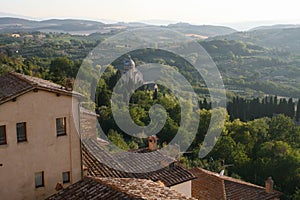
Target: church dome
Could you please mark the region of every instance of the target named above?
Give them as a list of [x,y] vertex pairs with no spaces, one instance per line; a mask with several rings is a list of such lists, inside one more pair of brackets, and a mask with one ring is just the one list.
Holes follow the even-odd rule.
[[123,62],[125,70],[126,69],[130,69],[135,68],[135,63],[131,58],[129,55],[127,59],[126,57]]

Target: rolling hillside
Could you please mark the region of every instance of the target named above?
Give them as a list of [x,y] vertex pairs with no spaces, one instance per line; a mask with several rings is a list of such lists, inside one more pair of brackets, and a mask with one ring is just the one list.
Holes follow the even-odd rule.
[[[76,34],[89,34],[97,32],[104,33],[115,31],[124,30],[132,28],[151,26],[147,24],[136,22],[124,23],[126,22],[121,22],[113,24],[105,24],[97,21],[83,20],[67,19],[61,20],[57,19],[53,19],[41,21],[25,20],[25,19],[6,17],[2,17],[4,18],[0,18],[0,32],[23,32],[25,31],[30,32],[34,31],[49,32],[58,32]],[[204,25],[200,26],[192,25],[185,23],[179,23],[166,26],[160,26],[163,27],[170,28],[170,29],[181,32],[188,35],[197,37],[203,39],[210,37],[229,34],[237,31],[228,27],[218,26]]]
[[[215,39],[219,39],[236,40],[247,42],[250,42],[259,45],[273,48],[277,48],[288,51],[292,53],[300,53],[300,27],[294,26],[291,29],[290,26],[279,26],[280,28],[277,26],[265,28],[259,28],[256,30],[254,30],[246,32],[239,32],[233,33],[229,35],[220,36]],[[283,28],[284,27],[289,27],[287,28]]]

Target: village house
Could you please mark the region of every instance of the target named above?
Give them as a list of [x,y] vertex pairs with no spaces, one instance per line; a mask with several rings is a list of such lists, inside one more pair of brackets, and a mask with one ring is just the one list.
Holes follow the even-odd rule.
[[66,187],[82,179],[82,169],[80,147],[80,139],[72,116],[79,113],[72,113],[72,96],[74,96],[75,104],[79,104],[80,99],[83,98],[80,94],[73,92],[69,89],[45,80],[11,72],[0,77],[0,178],[0,189],[1,199],[43,199],[56,192],[55,188],[58,183]]

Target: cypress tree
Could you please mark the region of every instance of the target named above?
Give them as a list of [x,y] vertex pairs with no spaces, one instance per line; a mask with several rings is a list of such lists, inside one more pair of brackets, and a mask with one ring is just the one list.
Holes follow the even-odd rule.
[[295,120],[299,122],[300,118],[300,99],[298,99],[297,107],[295,119],[297,119]]

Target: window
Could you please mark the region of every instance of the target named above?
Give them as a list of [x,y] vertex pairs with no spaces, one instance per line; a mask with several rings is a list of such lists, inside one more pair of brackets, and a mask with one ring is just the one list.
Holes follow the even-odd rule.
[[38,172],[36,173],[35,174],[35,188],[44,187],[44,172]]
[[66,134],[66,119],[65,117],[63,118],[57,118],[56,121],[56,130],[57,136],[67,135]]
[[70,183],[70,172],[64,172],[62,173],[63,183]]
[[3,125],[1,126],[0,127],[0,145],[7,144],[6,137],[6,127],[7,126]]
[[17,142],[22,142],[27,141],[26,130],[26,122],[21,122],[23,123],[17,123],[16,127],[17,131]]

